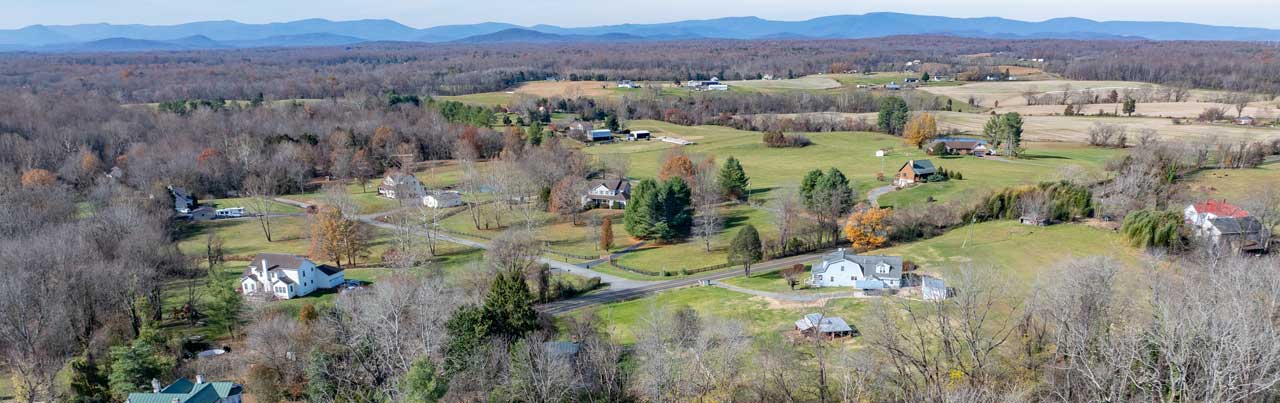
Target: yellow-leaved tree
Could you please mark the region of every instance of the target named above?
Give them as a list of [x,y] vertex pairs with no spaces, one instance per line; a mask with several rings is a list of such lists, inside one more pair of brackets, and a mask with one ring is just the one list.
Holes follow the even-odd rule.
[[935,117],[929,113],[921,113],[909,121],[904,130],[904,137],[909,144],[917,148],[920,148],[937,137],[937,125]]
[[843,232],[851,243],[851,248],[859,253],[884,246],[887,242],[887,235],[889,227],[887,221],[891,213],[891,209],[879,208],[871,208],[855,211],[849,215]]
[[357,222],[344,217],[340,209],[332,206],[322,206],[315,215],[312,222],[310,233],[311,237],[310,254],[313,258],[321,258],[333,262],[342,268],[342,259],[346,257],[348,264],[354,264],[355,258],[367,256],[369,249],[369,232]]

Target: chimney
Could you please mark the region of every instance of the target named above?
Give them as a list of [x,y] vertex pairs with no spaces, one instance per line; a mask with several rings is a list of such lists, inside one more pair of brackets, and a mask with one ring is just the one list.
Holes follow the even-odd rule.
[[205,382],[202,374],[197,374],[195,383],[198,385],[202,384]]
[[153,388],[153,393],[159,393],[160,391],[161,386],[159,381],[157,381],[159,380],[154,378],[151,380],[152,390]]

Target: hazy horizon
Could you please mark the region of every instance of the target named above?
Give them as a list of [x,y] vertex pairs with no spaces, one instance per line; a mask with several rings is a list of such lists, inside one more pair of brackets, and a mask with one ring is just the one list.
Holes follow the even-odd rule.
[[126,0],[107,2],[87,0],[14,0],[0,20],[0,29],[15,29],[33,25],[120,24],[169,25],[211,20],[232,20],[245,23],[286,22],[314,18],[337,20],[388,19],[416,28],[489,22],[503,22],[521,25],[549,24],[565,27],[578,27],[634,23],[639,24],[750,16],[773,20],[796,21],[831,15],[889,12],[962,18],[995,17],[1035,22],[1054,18],[1075,17],[1103,21],[1153,21],[1280,29],[1280,20],[1266,12],[1241,12],[1252,9],[1264,10],[1273,7],[1262,0],[1221,0],[1207,10],[1203,3],[1184,0],[1160,1],[1142,0],[1123,3],[1097,0],[1079,0],[1069,7],[1054,4],[1037,5],[1005,0],[976,0],[960,4],[937,1],[924,1],[905,4],[883,0],[872,0],[851,4],[821,0],[790,0],[782,8],[777,1],[754,0],[734,1],[714,0],[688,4],[672,0],[611,2],[607,3],[577,0],[547,2],[504,0],[484,2],[411,1],[407,0],[381,1],[353,6],[334,0],[276,0],[267,8],[262,1],[226,0],[215,3],[179,3],[148,0]]

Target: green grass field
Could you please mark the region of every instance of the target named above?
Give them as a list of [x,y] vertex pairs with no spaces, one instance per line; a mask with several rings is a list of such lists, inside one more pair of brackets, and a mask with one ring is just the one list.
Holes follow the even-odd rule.
[[[631,344],[636,341],[636,335],[644,331],[646,320],[654,310],[690,307],[701,314],[742,321],[751,334],[758,336],[781,333],[792,329],[795,321],[807,313],[822,312],[830,316],[842,316],[846,318],[862,317],[868,310],[870,302],[856,299],[838,299],[829,301],[821,306],[806,307],[802,306],[782,307],[771,306],[770,302],[763,299],[716,287],[698,287],[670,291],[641,299],[611,304],[598,308],[596,312],[603,321],[605,328],[619,343]],[[855,328],[858,323],[850,322]]]
[[[754,273],[749,277],[735,277],[723,281],[724,283],[740,287],[770,292],[783,293],[805,293],[809,294],[834,292],[843,291],[838,289],[809,288],[803,284],[797,285],[796,289],[792,290],[786,282],[779,270],[766,273]],[[808,276],[808,271],[801,276],[802,280]]]
[[[246,213],[251,212],[257,213],[256,208],[256,204],[248,198],[221,198],[223,199],[199,200],[200,204],[211,205],[216,208],[242,207],[246,209]],[[269,202],[267,212],[275,214],[290,214],[303,212],[302,209],[292,205],[274,202]]]
[[[1059,143],[1027,143],[1029,157],[1024,161],[1006,162],[970,157],[947,159],[933,158],[905,144],[901,138],[874,133],[852,132],[807,133],[814,144],[804,148],[768,148],[761,143],[761,134],[718,126],[681,126],[663,122],[643,120],[629,122],[629,128],[654,131],[655,136],[674,136],[698,142],[684,149],[689,154],[710,154],[721,162],[730,155],[739,158],[751,180],[751,187],[767,197],[768,191],[784,186],[796,186],[808,170],[837,167],[854,182],[861,197],[868,189],[889,184],[876,181],[876,173],[883,171],[890,178],[908,159],[933,159],[936,165],[962,172],[966,180],[940,185],[930,184],[906,192],[934,193],[936,198],[983,191],[1011,185],[1057,179],[1057,173],[1065,165],[1075,165],[1092,170],[1100,170],[1103,161],[1120,153],[1114,150]],[[631,158],[631,176],[635,178],[656,177],[661,159],[667,149],[679,146],[657,141],[643,142],[628,142],[588,147],[583,150],[590,154],[625,154]],[[928,195],[899,195],[890,193],[884,200],[896,205],[925,199]],[[882,159],[874,156],[877,149],[892,149],[891,153]]]
[[[357,207],[357,214],[369,214],[387,211],[406,205],[412,204],[413,200],[396,200],[380,197],[377,192],[377,187],[381,182],[381,178],[369,181],[365,186],[355,182],[346,186],[347,193],[352,201]],[[324,190],[317,190],[310,192],[283,196],[286,198],[311,204],[317,204],[324,200]]]
[[1196,174],[1187,181],[1193,196],[1199,199],[1224,199],[1238,203],[1257,193],[1259,189],[1274,189],[1280,186],[1280,162],[1272,162],[1253,169],[1239,169],[1207,170]]
[[[1041,273],[1057,264],[1075,258],[1101,255],[1113,257],[1125,264],[1128,270],[1140,270],[1145,260],[1142,252],[1126,246],[1118,233],[1078,224],[1066,224],[1047,227],[1029,227],[1010,221],[999,221],[966,226],[935,238],[875,251],[869,254],[901,255],[919,265],[918,273],[954,278],[958,270],[970,265],[979,270],[992,270],[1008,282],[1013,297],[1017,298],[1028,293]],[[688,306],[702,313],[743,321],[755,335],[788,330],[800,315],[822,309],[826,314],[841,316],[855,327],[869,319],[867,315],[874,300],[862,299],[838,299],[826,301],[819,307],[772,301],[715,287],[702,287],[676,290],[636,300],[612,304],[599,308],[598,313],[617,340],[626,343],[634,342],[636,333],[642,330],[644,321],[651,309]],[[773,292],[789,292],[779,273],[774,272],[745,278],[738,277],[724,281],[733,285]],[[804,293],[840,291],[832,289],[798,291]]]
[[1019,289],[1026,290],[1045,269],[1072,259],[1098,255],[1113,257],[1131,267],[1140,266],[1143,262],[1143,253],[1126,245],[1119,232],[1095,228],[1081,224],[1063,224],[1044,227],[1025,226],[1014,221],[997,221],[976,224],[958,228],[935,238],[870,252],[874,254],[901,256],[916,263],[920,272],[937,274],[945,279],[967,265],[982,270],[995,270]]

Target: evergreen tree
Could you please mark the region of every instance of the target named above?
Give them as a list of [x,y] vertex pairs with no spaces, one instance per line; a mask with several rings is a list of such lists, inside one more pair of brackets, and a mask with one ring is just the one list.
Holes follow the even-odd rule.
[[989,142],[998,147],[1003,147],[1007,156],[1016,156],[1019,152],[1020,145],[1023,132],[1023,121],[1020,115],[1014,111],[1006,114],[993,116],[984,124],[983,135]]
[[537,312],[533,308],[534,297],[529,288],[521,272],[511,271],[504,273],[499,273],[494,280],[484,302],[483,309],[485,318],[488,322],[488,335],[492,337],[501,337],[514,340],[539,327]]
[[535,122],[527,128],[527,136],[529,144],[535,146],[539,146],[543,142],[544,136],[544,128],[541,122]]
[[692,229],[691,190],[683,178],[673,177],[664,183],[658,194],[659,208],[655,209],[659,214],[655,237],[663,241],[672,241],[687,237]]
[[749,276],[751,265],[763,259],[763,250],[761,241],[757,230],[753,225],[747,224],[739,231],[733,240],[730,247],[728,258],[729,263],[742,265],[744,270],[745,275]]
[[639,239],[647,239],[651,237],[655,223],[654,218],[658,216],[656,212],[657,204],[657,182],[651,179],[645,179],[638,183],[632,190],[631,197],[625,208],[624,225],[628,233]]
[[471,359],[475,356],[488,341],[489,329],[489,324],[483,308],[472,306],[464,306],[455,311],[445,325],[446,331],[446,339],[444,347],[444,371],[446,375],[453,375],[468,367]]
[[237,329],[243,309],[243,298],[236,290],[231,280],[219,274],[219,269],[211,269],[206,280],[210,290],[210,303],[206,309],[211,322],[222,325],[228,334],[234,335]]
[[103,374],[92,355],[86,354],[73,360],[70,364],[71,373],[69,385],[72,396],[70,401],[76,403],[106,403],[111,401],[108,377]]
[[158,339],[154,330],[144,329],[142,333],[131,345],[112,347],[109,352],[111,360],[111,370],[109,376],[109,386],[113,396],[119,401],[125,400],[129,393],[150,390],[152,379],[159,379],[166,378],[174,366],[174,359],[161,352],[162,340]]
[[407,402],[422,403],[436,402],[442,397],[447,387],[447,382],[437,374],[435,363],[427,356],[423,356],[413,363],[409,370],[401,380],[400,387],[403,394],[403,401]]
[[836,168],[832,167],[822,177],[818,182],[815,193],[825,196],[829,195],[831,200],[847,206],[852,206],[852,190],[849,185],[849,181],[845,175],[841,171]]
[[610,130],[615,133],[620,131],[621,126],[619,120],[616,114],[611,111],[606,117],[605,122],[605,126]]
[[1016,156],[1020,153],[1021,138],[1023,133],[1023,121],[1020,115],[1016,112],[1011,112],[1003,115],[1003,124],[1005,132],[1005,140],[1008,145],[1006,151],[1007,155]]
[[1126,96],[1123,102],[1123,111],[1126,115],[1131,116],[1136,110],[1136,101],[1133,97]]
[[877,125],[882,132],[895,135],[901,135],[910,116],[910,112],[906,103],[903,99],[893,96],[889,96],[881,99],[879,109]]
[[800,194],[806,206],[811,208],[813,199],[813,192],[819,182],[823,176],[822,170],[815,169],[808,172],[801,181]]
[[931,78],[930,74],[928,72],[924,72],[921,77],[921,81],[924,82],[928,82]]
[[738,159],[731,155],[726,161],[719,173],[719,181],[723,193],[726,198],[741,200],[745,198],[749,184],[749,178],[745,173]]

